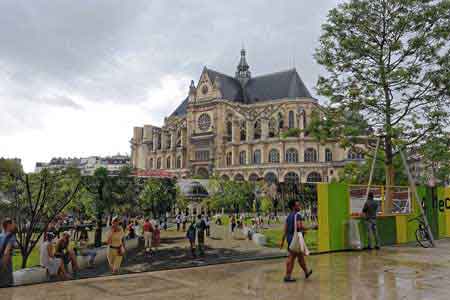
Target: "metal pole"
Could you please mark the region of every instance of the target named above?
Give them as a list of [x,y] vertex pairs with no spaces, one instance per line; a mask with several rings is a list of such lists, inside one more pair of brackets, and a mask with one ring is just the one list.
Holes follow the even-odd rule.
[[374,155],[370,172],[368,184],[366,194],[365,200],[366,199],[367,201],[370,190],[370,186],[371,187],[374,170],[377,156],[379,148],[381,138],[379,137],[378,137],[375,150]]
[[432,247],[435,247],[434,238],[432,233],[431,228],[426,217],[422,206],[420,202],[419,196],[411,173],[410,171],[407,163],[406,158],[402,150],[400,149],[399,151],[401,156],[404,167],[407,174],[410,185],[410,187],[414,195],[417,204],[420,210],[424,223],[425,223]]

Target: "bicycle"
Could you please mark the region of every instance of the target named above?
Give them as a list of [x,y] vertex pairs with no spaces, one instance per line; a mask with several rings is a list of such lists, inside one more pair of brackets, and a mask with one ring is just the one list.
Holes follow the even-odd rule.
[[422,217],[420,215],[416,217],[408,220],[408,222],[417,221],[418,221],[419,225],[419,226],[415,233],[416,239],[420,246],[424,248],[429,248],[433,246],[425,223]]

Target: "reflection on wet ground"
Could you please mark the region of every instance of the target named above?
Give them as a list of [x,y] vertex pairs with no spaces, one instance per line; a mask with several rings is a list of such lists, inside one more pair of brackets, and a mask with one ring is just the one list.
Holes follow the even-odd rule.
[[54,283],[0,290],[0,300],[45,299],[70,300],[123,299],[131,300],[138,299],[321,299],[450,299],[450,240],[441,240],[436,249],[424,249],[414,246],[388,247],[376,252],[342,252],[309,257],[308,262],[315,271],[311,279],[304,280],[297,266],[295,272],[298,282],[290,284],[283,284],[284,260],[280,259],[238,263],[165,271]]

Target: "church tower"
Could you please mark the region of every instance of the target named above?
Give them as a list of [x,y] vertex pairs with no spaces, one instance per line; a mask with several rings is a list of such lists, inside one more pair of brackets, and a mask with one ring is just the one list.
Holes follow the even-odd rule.
[[237,70],[235,76],[237,80],[241,83],[242,88],[244,88],[247,83],[250,79],[251,77],[251,73],[249,70],[249,66],[246,60],[246,53],[245,49],[241,49],[241,56],[240,61],[237,67]]

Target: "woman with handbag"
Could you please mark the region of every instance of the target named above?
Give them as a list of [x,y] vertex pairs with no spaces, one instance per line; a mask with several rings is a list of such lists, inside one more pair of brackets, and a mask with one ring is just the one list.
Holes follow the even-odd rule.
[[123,242],[124,236],[124,232],[122,228],[119,224],[119,218],[115,216],[112,220],[112,225],[110,231],[108,235],[107,243],[109,246],[107,257],[112,273],[115,274],[119,272],[125,249]]
[[309,278],[312,274],[312,270],[308,270],[305,260],[305,255],[309,255],[309,252],[304,242],[302,233],[305,229],[303,222],[303,219],[299,213],[300,209],[300,202],[297,200],[290,200],[289,205],[291,211],[286,220],[284,231],[280,247],[282,249],[284,245],[284,242],[287,238],[288,246],[288,257],[286,263],[286,274],[284,278],[284,282],[295,282],[296,280],[292,277],[292,273],[294,266],[296,258],[305,275],[305,278]]

